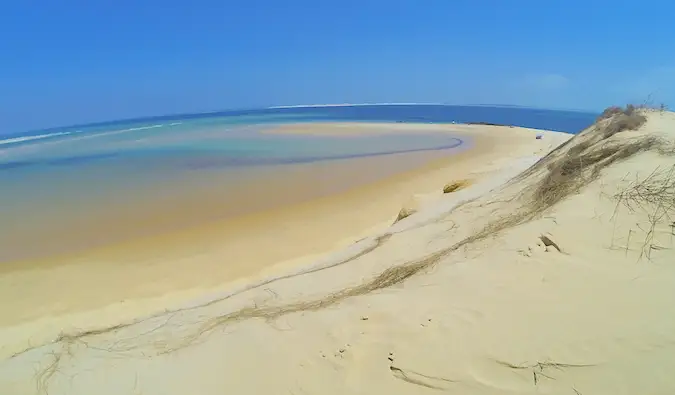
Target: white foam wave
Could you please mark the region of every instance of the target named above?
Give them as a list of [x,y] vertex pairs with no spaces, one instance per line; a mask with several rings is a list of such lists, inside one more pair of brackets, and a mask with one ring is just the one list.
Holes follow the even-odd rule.
[[158,128],[165,126],[164,124],[157,124],[155,125],[147,126],[137,127],[119,130],[114,132],[121,132],[134,131],[151,129]]
[[155,125],[143,126],[117,130],[108,131],[91,134],[84,135],[80,137],[71,139],[70,141],[88,140],[89,139],[109,136],[131,132],[159,128],[167,126],[163,124],[157,124]]
[[0,145],[11,144],[15,143],[35,140],[72,134],[72,132],[55,132],[57,133],[52,133],[39,135],[18,137],[0,140]]

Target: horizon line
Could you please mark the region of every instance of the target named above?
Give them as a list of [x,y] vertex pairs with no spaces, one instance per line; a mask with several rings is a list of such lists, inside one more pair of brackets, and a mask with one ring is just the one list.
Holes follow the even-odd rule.
[[418,105],[441,105],[450,106],[452,105],[441,103],[436,103],[432,102],[428,103],[398,102],[379,102],[377,103],[337,103],[315,104],[308,104],[286,105],[279,105],[266,107],[265,109],[273,109],[296,108],[305,108],[328,107],[345,107],[368,106],[374,106],[397,105],[407,105],[411,106]]

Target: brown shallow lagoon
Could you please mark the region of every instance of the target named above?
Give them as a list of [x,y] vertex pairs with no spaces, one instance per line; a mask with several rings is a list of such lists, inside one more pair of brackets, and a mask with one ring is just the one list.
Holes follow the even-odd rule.
[[[453,142],[461,140],[463,144],[450,148],[280,164],[239,167],[203,167],[145,184],[137,183],[136,188],[107,194],[110,189],[100,178],[92,179],[93,190],[100,198],[95,201],[62,199],[43,209],[42,213],[10,221],[15,227],[3,227],[3,262],[0,268],[0,297],[17,301],[0,319],[0,324],[12,324],[118,304],[130,299],[147,301],[147,311],[154,310],[157,300],[185,292],[201,292],[268,271],[299,264],[310,257],[352,242],[376,228],[390,224],[402,206],[416,192],[441,193],[443,185],[454,177],[463,179],[478,164],[486,164],[495,152],[507,152],[517,140],[490,136],[484,131],[469,131],[453,125],[419,125],[320,123],[266,128],[266,134],[290,136],[294,133],[310,136],[334,136],[339,132],[347,142],[359,141],[357,136],[427,135]],[[3,216],[19,214],[14,211]]]

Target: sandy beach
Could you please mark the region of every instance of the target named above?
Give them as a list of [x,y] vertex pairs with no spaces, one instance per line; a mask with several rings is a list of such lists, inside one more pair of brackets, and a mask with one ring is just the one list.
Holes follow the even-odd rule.
[[[257,212],[154,237],[142,238],[81,254],[30,262],[4,263],[0,278],[0,298],[15,301],[6,307],[0,321],[2,327],[26,338],[47,340],[62,331],[127,321],[141,315],[148,314],[239,284],[245,284],[265,272],[276,273],[279,269],[300,266],[333,249],[339,248],[391,225],[403,205],[440,198],[445,183],[464,179],[479,180],[485,172],[493,171],[514,154],[528,156],[545,151],[569,135],[555,132],[548,140],[534,140],[534,130],[452,125],[344,124],[307,124],[283,126],[269,133],[351,134],[356,133],[444,133],[465,139],[465,145],[461,151],[439,151],[371,157],[288,166],[285,177],[265,176],[259,184],[248,186],[229,202],[236,207],[261,207]],[[190,218],[212,212],[201,200],[201,206],[175,211],[173,223],[189,223]],[[119,234],[130,223],[105,220],[106,232]],[[74,238],[87,236],[65,229],[65,235]]]
[[[296,133],[390,133],[399,130],[449,133],[472,142],[466,149],[375,182],[367,180],[351,189],[233,219],[229,223],[94,252],[66,262],[44,262],[29,269],[12,267],[0,273],[0,295],[3,305],[0,321],[0,394],[164,394],[423,394],[439,392],[470,394],[665,394],[675,392],[675,381],[669,369],[675,362],[675,316],[667,313],[675,295],[674,211],[675,207],[675,113],[647,111],[635,131],[621,126],[626,117],[632,119],[642,114],[620,114],[605,118],[577,136],[515,127],[472,125],[311,124],[291,128]],[[374,164],[372,157],[344,162],[344,177]],[[460,180],[465,187],[443,194],[444,186]],[[317,169],[297,179],[323,176]],[[287,126],[270,132],[289,133]],[[407,216],[396,222],[402,208]]]

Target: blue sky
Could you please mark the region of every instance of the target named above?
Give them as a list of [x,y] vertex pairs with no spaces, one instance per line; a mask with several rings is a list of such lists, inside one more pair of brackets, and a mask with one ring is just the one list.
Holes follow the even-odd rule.
[[595,0],[540,1],[508,0],[341,0],[153,1],[65,1],[57,2],[4,2],[0,10],[0,134],[71,124],[142,116],[309,103],[414,102],[440,102],[452,104],[477,104],[492,103],[597,110],[610,104],[644,100],[651,94],[653,101],[675,104],[675,29],[672,19],[675,14],[675,1],[630,2]]

